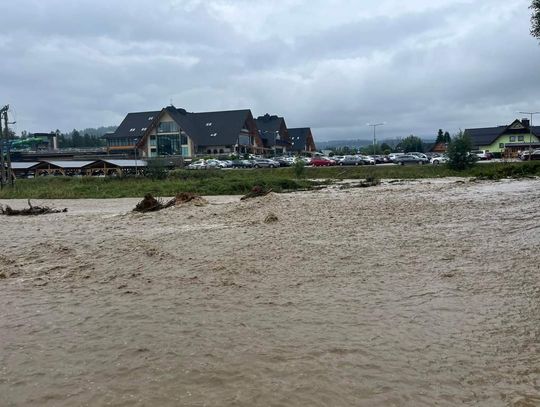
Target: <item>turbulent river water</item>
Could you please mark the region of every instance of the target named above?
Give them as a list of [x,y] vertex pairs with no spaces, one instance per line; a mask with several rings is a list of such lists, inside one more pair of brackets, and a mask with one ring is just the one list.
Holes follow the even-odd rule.
[[[0,225],[4,248],[0,256],[0,401],[1,406],[230,406],[540,406],[540,180],[489,182],[435,181],[392,183],[368,189],[338,189],[270,196],[241,202],[236,198],[214,198],[204,207],[186,205],[151,214],[130,214],[135,200],[91,200],[47,202],[55,207],[68,207],[69,213],[29,218],[3,218]],[[263,222],[268,213],[277,215],[277,223]]]

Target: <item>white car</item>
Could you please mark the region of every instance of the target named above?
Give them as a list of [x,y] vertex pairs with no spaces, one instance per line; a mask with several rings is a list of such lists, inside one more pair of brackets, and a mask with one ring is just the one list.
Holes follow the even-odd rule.
[[376,160],[373,157],[369,156],[358,155],[357,157],[364,161],[366,163],[370,165],[374,165],[376,164]]
[[444,164],[449,162],[449,158],[447,156],[443,155],[441,156],[434,157],[430,160],[431,164],[435,165]]
[[400,156],[404,155],[404,153],[392,153],[387,157],[389,158],[391,162],[393,162]]
[[204,160],[200,160],[193,162],[186,167],[189,169],[205,169],[207,168],[206,161]]
[[210,159],[206,161],[207,168],[226,168],[228,167],[227,163],[224,162],[216,159]]

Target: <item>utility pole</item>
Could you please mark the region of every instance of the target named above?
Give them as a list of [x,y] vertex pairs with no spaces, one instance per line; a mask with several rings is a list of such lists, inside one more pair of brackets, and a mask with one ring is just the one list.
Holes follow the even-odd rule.
[[4,189],[3,188],[6,182],[6,172],[4,156],[4,134],[2,130],[1,111],[0,113],[0,189]]
[[530,115],[529,130],[530,139],[529,142],[529,155],[528,160],[530,161],[532,157],[532,138],[533,132],[532,134],[533,116],[539,114],[540,114],[540,112],[518,112],[521,114],[525,114]]
[[5,141],[7,145],[7,158],[6,163],[7,165],[6,176],[7,181],[13,188],[14,184],[14,177],[12,169],[11,160],[11,154],[10,147],[9,142],[10,144],[9,138],[8,115],[9,105],[7,105],[2,108],[3,117],[4,121],[4,127]]
[[373,153],[375,156],[376,152],[376,129],[379,125],[380,126],[387,124],[383,122],[384,123],[370,124],[368,122],[367,126],[373,127]]

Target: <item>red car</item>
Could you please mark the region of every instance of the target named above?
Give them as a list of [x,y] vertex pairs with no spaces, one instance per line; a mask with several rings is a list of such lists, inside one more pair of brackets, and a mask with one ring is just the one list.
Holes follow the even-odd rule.
[[335,161],[328,159],[324,157],[313,157],[310,162],[311,165],[314,166],[328,166],[335,165]]

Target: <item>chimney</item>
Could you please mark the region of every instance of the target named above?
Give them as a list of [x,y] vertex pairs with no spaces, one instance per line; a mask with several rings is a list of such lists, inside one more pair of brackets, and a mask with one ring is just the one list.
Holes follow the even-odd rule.
[[521,121],[523,126],[526,128],[529,128],[530,124],[530,120],[527,118],[523,118]]

